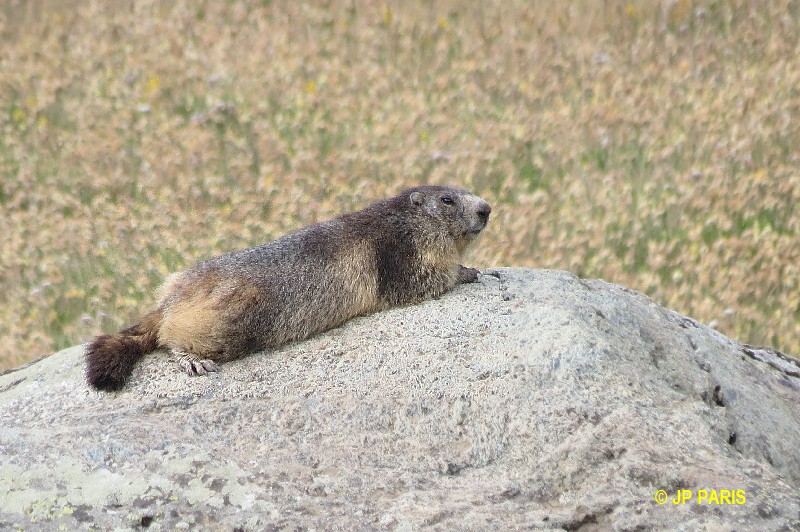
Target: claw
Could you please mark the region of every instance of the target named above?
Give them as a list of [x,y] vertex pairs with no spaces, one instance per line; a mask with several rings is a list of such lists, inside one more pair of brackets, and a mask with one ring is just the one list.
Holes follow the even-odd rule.
[[200,359],[193,355],[184,353],[180,353],[179,366],[191,376],[203,376],[209,373],[219,371],[219,366],[213,360],[207,359]]

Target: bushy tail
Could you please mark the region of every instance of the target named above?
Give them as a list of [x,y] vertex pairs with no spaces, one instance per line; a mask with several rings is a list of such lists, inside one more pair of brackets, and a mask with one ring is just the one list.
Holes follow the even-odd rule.
[[100,335],[86,348],[87,382],[98,390],[111,391],[121,389],[132,372],[135,365],[143,356],[158,348],[158,332],[164,315],[160,308],[148,314],[137,324],[116,334]]

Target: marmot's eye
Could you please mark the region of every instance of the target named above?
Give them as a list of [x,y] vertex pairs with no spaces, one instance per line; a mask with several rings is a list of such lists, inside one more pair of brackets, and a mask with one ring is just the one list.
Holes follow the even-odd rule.
[[452,197],[448,196],[444,196],[442,197],[441,198],[441,202],[446,205],[450,205],[454,204],[454,201]]

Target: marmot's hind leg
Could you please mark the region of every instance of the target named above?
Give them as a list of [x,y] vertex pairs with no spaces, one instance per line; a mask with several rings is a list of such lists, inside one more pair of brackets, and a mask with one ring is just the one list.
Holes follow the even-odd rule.
[[212,372],[216,372],[219,371],[219,365],[211,359],[203,359],[196,355],[172,348],[171,352],[179,357],[178,365],[191,376],[202,376]]

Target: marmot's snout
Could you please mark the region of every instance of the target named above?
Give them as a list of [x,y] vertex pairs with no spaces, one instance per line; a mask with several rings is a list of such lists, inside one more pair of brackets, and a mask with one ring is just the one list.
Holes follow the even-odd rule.
[[476,235],[483,230],[488,222],[489,216],[491,212],[491,207],[486,201],[481,199],[477,204],[475,214],[476,212],[477,220],[472,225],[469,230],[469,232]]
[[483,223],[485,225],[488,221],[489,216],[491,212],[491,206],[487,202],[482,200],[478,205],[477,214],[479,218]]

